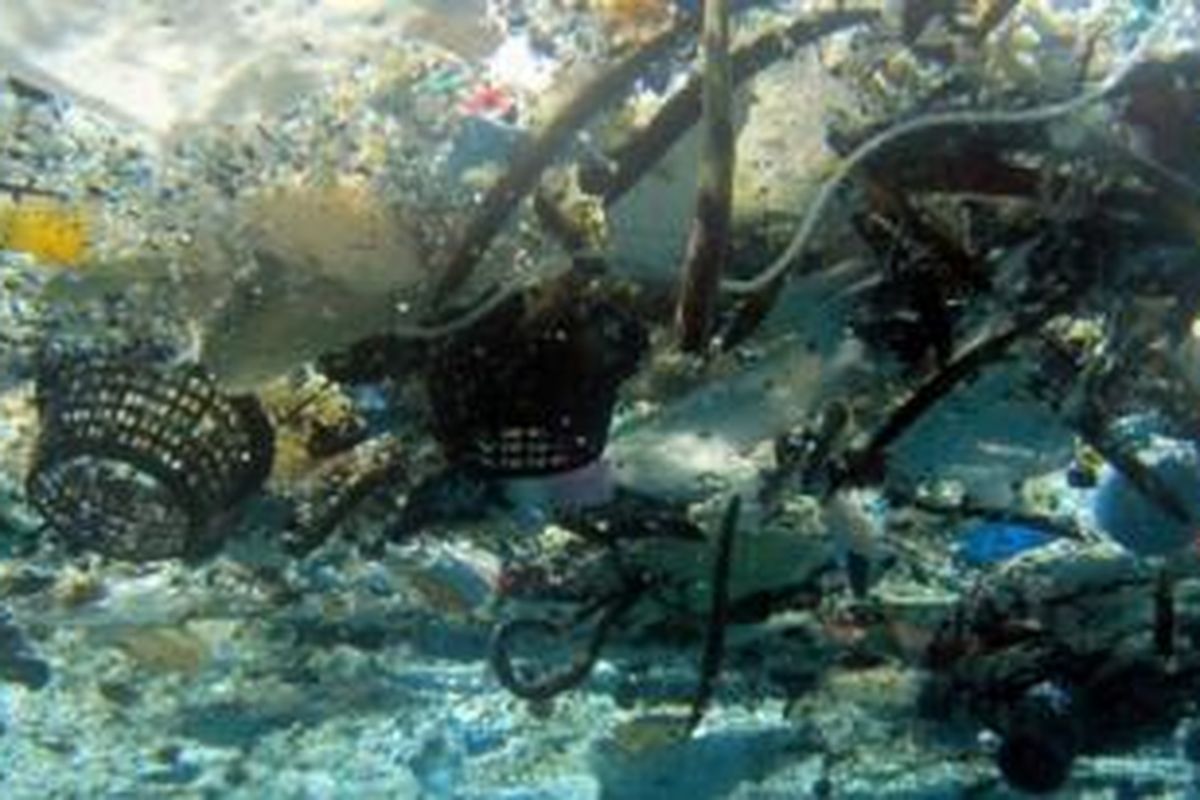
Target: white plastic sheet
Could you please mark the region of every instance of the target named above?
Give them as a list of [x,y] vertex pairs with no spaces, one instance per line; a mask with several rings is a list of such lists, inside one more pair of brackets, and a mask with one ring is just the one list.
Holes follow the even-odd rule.
[[40,88],[65,95],[154,134],[163,136],[181,124],[233,120],[283,109],[356,54],[368,53],[396,34],[416,4],[410,0],[4,0],[0,7],[0,68]]

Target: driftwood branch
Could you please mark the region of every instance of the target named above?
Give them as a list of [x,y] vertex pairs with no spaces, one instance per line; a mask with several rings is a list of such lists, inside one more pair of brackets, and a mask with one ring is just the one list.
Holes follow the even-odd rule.
[[704,7],[701,49],[704,61],[702,77],[703,136],[696,210],[686,254],[681,269],[681,278],[675,318],[681,348],[688,352],[699,352],[706,348],[710,339],[720,279],[729,258],[735,142],[732,114],[732,87],[729,45],[730,31],[730,9],[728,0],[706,0]]

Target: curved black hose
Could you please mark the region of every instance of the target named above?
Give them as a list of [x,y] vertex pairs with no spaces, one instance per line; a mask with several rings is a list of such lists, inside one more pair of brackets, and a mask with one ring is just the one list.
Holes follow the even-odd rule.
[[531,678],[523,677],[512,661],[512,643],[523,635],[547,635],[552,638],[563,637],[575,625],[595,611],[594,607],[586,609],[566,623],[535,617],[524,617],[500,622],[494,629],[489,646],[489,661],[500,683],[513,694],[524,699],[533,701],[549,699],[582,683],[590,674],[614,624],[621,620],[642,596],[645,587],[637,587],[621,594],[603,606],[600,618],[582,650],[575,654],[568,665]]

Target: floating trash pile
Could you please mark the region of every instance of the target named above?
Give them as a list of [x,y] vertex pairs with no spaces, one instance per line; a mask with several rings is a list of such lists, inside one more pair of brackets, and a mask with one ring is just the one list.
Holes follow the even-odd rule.
[[[1200,20],[1194,3],[941,2],[452,0],[216,3],[183,16],[55,3],[15,2],[0,44],[0,739],[5,797],[110,796],[517,798],[1009,797],[1059,792],[1078,797],[1181,797],[1199,792],[1196,691],[1200,684],[1200,255]],[[135,82],[156,104],[129,104]]]

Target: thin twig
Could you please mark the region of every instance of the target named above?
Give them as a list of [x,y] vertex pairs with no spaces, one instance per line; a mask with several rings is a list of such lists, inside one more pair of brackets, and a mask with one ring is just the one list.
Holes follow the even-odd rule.
[[1178,612],[1175,599],[1175,579],[1168,567],[1164,565],[1159,567],[1154,594],[1154,634],[1155,650],[1158,655],[1166,660],[1175,654],[1178,635]]
[[710,339],[719,283],[730,253],[732,193],[735,146],[732,113],[732,86],[729,48],[730,26],[730,9],[728,0],[706,0],[703,13],[702,50],[704,61],[703,78],[703,137],[695,216],[682,269],[675,319],[681,350],[695,353],[706,349]]
[[718,538],[711,583],[712,596],[706,633],[705,646],[701,663],[700,680],[692,704],[686,730],[693,733],[703,717],[714,693],[723,658],[725,635],[729,614],[730,575],[731,571],[733,540],[736,533],[741,504],[739,495],[734,495],[726,508]]
[[989,35],[999,27],[1019,4],[1020,0],[994,0],[984,11],[973,31],[972,36],[976,45],[982,45]]

